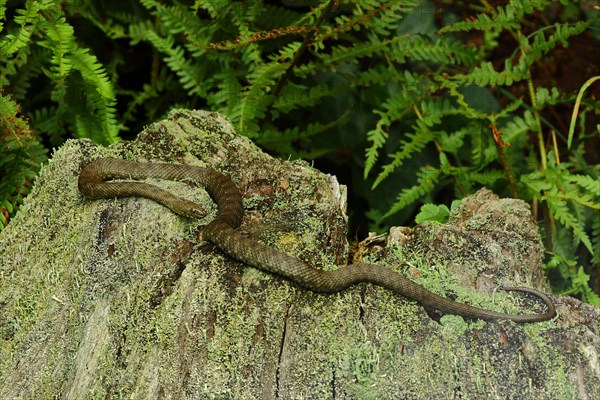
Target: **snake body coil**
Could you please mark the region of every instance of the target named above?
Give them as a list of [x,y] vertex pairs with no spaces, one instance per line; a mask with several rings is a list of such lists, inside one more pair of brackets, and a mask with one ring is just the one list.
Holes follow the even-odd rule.
[[[492,319],[504,319],[520,322],[537,322],[553,318],[557,314],[551,300],[544,294],[534,289],[517,287],[507,287],[503,290],[526,292],[536,296],[544,302],[548,309],[544,314],[508,314],[491,311],[459,303],[431,292],[400,274],[380,265],[361,263],[353,264],[330,272],[314,268],[302,261],[244,236],[237,231],[243,219],[242,198],[234,183],[227,177],[215,170],[179,164],[153,163],[143,163],[110,158],[96,160],[86,165],[80,173],[78,185],[80,192],[88,198],[102,198],[136,196],[146,197],[162,204],[178,214],[190,217],[204,216],[203,210],[195,203],[178,197],[153,185],[134,181],[150,178],[188,182],[204,187],[218,206],[218,216],[204,228],[203,235],[231,257],[254,267],[280,275],[310,290],[331,293],[340,291],[359,282],[369,282],[386,288],[396,293],[417,301],[423,305],[447,313],[457,314],[467,318]],[[113,179],[128,180],[124,181],[106,182]]]

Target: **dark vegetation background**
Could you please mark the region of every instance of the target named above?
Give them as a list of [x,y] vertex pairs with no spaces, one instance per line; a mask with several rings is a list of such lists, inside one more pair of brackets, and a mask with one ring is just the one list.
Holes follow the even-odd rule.
[[598,1],[349,1],[271,0],[156,1],[146,0],[124,1],[0,1],[0,229],[7,225],[18,209],[50,151],[71,137],[88,137],[102,144],[133,138],[145,126],[164,117],[171,108],[201,108],[220,112],[230,117],[240,134],[246,135],[274,156],[313,160],[316,167],[335,176],[349,187],[350,237],[362,238],[370,231],[384,232],[391,225],[410,225],[413,220],[444,222],[452,203],[486,185],[500,195],[522,198],[531,204],[547,249],[547,270],[554,289],[600,306],[600,189],[599,178],[600,6]]

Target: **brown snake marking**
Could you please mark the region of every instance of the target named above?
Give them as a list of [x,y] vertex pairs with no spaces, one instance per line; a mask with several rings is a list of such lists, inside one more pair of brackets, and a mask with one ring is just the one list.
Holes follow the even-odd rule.
[[[241,194],[231,180],[219,172],[211,169],[179,164],[153,163],[143,163],[110,158],[104,158],[93,161],[85,166],[80,173],[78,185],[80,192],[88,198],[102,198],[136,196],[146,197],[162,204],[178,214],[190,217],[201,217],[205,213],[196,203],[183,199],[153,185],[134,181],[149,178],[190,182],[205,188],[218,206],[218,216],[203,228],[203,236],[231,257],[259,269],[280,275],[312,291],[334,293],[360,282],[369,282],[383,287],[405,297],[418,301],[423,305],[447,313],[486,320],[505,319],[520,322],[535,322],[548,320],[557,315],[553,303],[546,295],[534,289],[521,287],[505,287],[504,290],[525,292],[534,295],[545,303],[547,311],[541,314],[505,314],[466,305],[435,294],[398,273],[381,265],[361,263],[349,265],[333,271],[324,271],[310,266],[299,259],[264,245],[239,233],[237,229],[243,220],[243,210]],[[112,179],[127,179],[131,181],[106,182]]]

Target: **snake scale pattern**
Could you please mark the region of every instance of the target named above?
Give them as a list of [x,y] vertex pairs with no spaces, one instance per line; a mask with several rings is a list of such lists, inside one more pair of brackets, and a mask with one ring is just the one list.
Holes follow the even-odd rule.
[[85,165],[79,176],[78,186],[81,193],[90,199],[136,196],[148,198],[164,205],[176,213],[189,217],[202,217],[205,213],[196,203],[183,199],[155,186],[141,181],[148,178],[188,182],[205,188],[218,207],[217,217],[203,228],[203,236],[214,244],[222,251],[237,260],[259,269],[283,276],[299,285],[316,292],[334,293],[361,282],[367,282],[381,286],[398,294],[417,301],[423,305],[447,313],[487,320],[504,319],[519,322],[537,322],[552,319],[556,314],[555,308],[548,296],[534,289],[521,287],[505,287],[504,290],[525,292],[534,295],[545,303],[548,311],[538,314],[510,314],[497,312],[471,306],[437,295],[394,271],[381,265],[358,263],[339,268],[333,271],[325,271],[312,267],[301,260],[269,247],[243,235],[237,229],[241,224],[244,215],[241,195],[234,183],[227,177],[216,170],[180,164],[160,163],[144,163],[111,158],[100,158]]

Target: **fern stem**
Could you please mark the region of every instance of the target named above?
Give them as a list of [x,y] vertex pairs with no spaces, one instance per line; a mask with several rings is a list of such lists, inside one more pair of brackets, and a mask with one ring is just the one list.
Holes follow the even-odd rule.
[[560,159],[558,146],[556,136],[556,134],[554,130],[552,130],[551,133],[552,142],[555,155],[555,159],[556,165],[560,165]]
[[484,6],[486,11],[490,11],[495,9],[494,8],[488,1],[484,0],[480,0],[480,3]]
[[530,76],[528,76],[527,81],[528,90],[532,105],[532,109],[536,124],[535,130],[537,131],[538,142],[540,154],[540,158],[542,166],[542,170],[545,170],[547,167],[547,159],[546,150],[544,142],[539,113],[535,96],[535,92],[532,80]]

